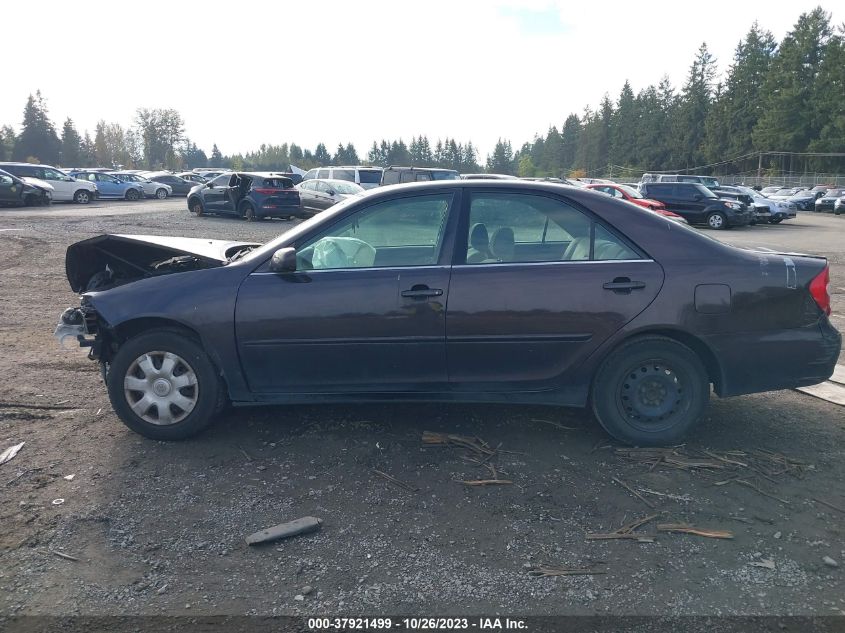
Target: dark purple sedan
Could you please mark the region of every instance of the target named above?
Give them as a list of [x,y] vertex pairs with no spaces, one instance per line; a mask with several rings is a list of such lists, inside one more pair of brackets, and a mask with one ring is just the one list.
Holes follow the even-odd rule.
[[823,257],[742,250],[704,236],[695,230],[593,191],[549,183],[463,180],[382,187],[340,203],[264,245],[185,238],[120,235],[99,236],[69,246],[65,265],[72,288],[82,294],[81,307],[66,310],[56,336],[76,338],[101,365],[114,410],[131,429],[153,439],[183,439],[205,428],[225,401],[239,405],[389,400],[530,403],[591,408],[607,432],[621,441],[642,445],[677,443],[701,416],[713,388],[720,397],[816,384],[832,375],[842,339],[829,320],[828,265]]

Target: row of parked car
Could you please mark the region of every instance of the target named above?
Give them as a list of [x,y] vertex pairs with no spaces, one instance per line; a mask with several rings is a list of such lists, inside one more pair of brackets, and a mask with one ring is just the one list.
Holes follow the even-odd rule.
[[206,177],[194,172],[173,173],[165,171],[122,170],[99,168],[63,170],[49,165],[11,162],[0,164],[0,204],[7,206],[29,206],[49,204],[54,201],[72,202],[83,205],[97,199],[122,199],[134,201],[146,198],[164,199],[171,196],[182,195],[186,196],[195,185],[206,182]]
[[832,185],[818,185],[814,187],[784,187],[772,186],[763,188],[761,193],[774,200],[784,200],[794,203],[801,210],[820,212],[832,212],[837,215],[845,213],[845,188]]
[[[483,173],[463,175],[448,169],[393,166],[386,168],[357,166],[320,167],[300,174],[288,172],[222,172],[208,182],[197,185],[188,195],[188,209],[197,215],[216,213],[251,219],[274,217],[308,217],[352,196],[360,195],[366,190],[385,185],[427,181],[516,179],[511,175]],[[693,224],[704,224],[715,230],[760,223],[776,224],[795,217],[799,206],[794,200],[766,194],[753,188],[739,184],[723,186],[716,178],[694,175],[645,175],[640,183],[620,183],[598,179],[525,178],[587,188],[633,203],[677,222]]]

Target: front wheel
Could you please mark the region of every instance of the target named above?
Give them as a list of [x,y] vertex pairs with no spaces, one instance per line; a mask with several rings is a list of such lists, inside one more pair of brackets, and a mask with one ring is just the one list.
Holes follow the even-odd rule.
[[159,200],[164,199],[168,197],[167,191],[163,188],[160,188],[156,190],[156,198],[161,199]]
[[591,399],[593,412],[604,429],[617,440],[637,446],[668,445],[679,442],[699,419],[709,399],[709,379],[705,368],[698,356],[686,346],[672,339],[656,336],[647,336],[625,343],[606,358],[597,372],[592,386]]
[[139,335],[121,346],[110,365],[107,377],[108,394],[115,412],[130,429],[148,438],[158,440],[181,440],[195,435],[209,425],[218,407],[220,384],[215,368],[200,345],[180,332],[169,330],[158,330]]
[[717,230],[721,230],[727,227],[727,220],[723,213],[715,212],[708,215],[707,220],[707,225],[712,229]]
[[80,204],[88,204],[91,200],[91,195],[88,191],[84,190],[78,190],[74,195],[73,199],[75,203]]
[[129,189],[126,193],[124,198],[128,201],[137,201],[139,198],[139,194],[137,190],[133,189]]
[[778,224],[784,219],[782,218],[770,218],[769,222],[772,224]]
[[242,206],[242,215],[246,220],[251,222],[257,220],[254,208],[251,204],[248,203]]

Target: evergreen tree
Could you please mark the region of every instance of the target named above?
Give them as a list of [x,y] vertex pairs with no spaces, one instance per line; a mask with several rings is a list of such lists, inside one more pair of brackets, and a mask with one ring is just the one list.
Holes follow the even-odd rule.
[[[816,84],[815,96],[812,102],[815,117],[814,128],[819,129],[818,136],[808,146],[809,151],[824,152],[841,152],[845,146],[845,104],[842,99],[845,94],[845,23],[839,26],[839,32],[832,36],[825,48]],[[841,169],[842,161],[834,162],[835,159],[825,158],[812,161],[822,171]]]
[[562,138],[556,127],[552,126],[549,130],[543,144],[543,159],[542,166],[546,175],[556,177],[561,177],[563,170],[562,160],[563,148]]
[[86,130],[80,146],[80,160],[81,166],[91,166],[95,165],[94,143],[93,142],[88,131]]
[[673,122],[674,151],[671,159],[678,168],[686,168],[705,163],[705,158],[702,149],[705,132],[705,122],[707,118],[713,93],[716,70],[716,61],[710,53],[706,43],[702,43],[690,68],[686,82],[681,93],[677,112]]
[[16,141],[13,153],[14,160],[25,161],[34,160],[41,163],[59,163],[61,144],[53,124],[49,118],[46,104],[39,90],[34,97],[29,95],[24,111],[22,130]]
[[636,139],[639,115],[634,94],[629,82],[626,80],[620,93],[616,109],[612,117],[610,140],[610,162],[625,166],[633,166],[636,162],[637,143]]
[[752,132],[760,117],[768,96],[763,90],[763,85],[770,68],[776,47],[776,42],[771,32],[762,30],[755,21],[743,40],[737,45],[732,63],[728,70],[723,92],[715,102],[707,120],[705,151],[706,159],[712,162],[746,154],[753,150]]
[[487,157],[487,171],[491,173],[513,174],[513,162],[514,158],[510,141],[499,138],[495,146],[492,154]]
[[[766,151],[777,150],[799,152],[806,151],[811,141],[819,135],[821,124],[814,111],[813,98],[818,94],[817,79],[821,70],[823,54],[832,34],[829,15],[818,7],[810,12],[801,15],[793,29],[785,37],[775,55],[763,86],[764,101],[762,105],[763,110],[753,130],[753,141],[756,149]],[[841,91],[839,96],[841,108]]]
[[72,120],[69,116],[63,124],[61,139],[60,164],[65,167],[82,167],[81,159],[81,144],[82,140]]
[[7,161],[11,161],[13,156],[16,137],[14,130],[11,126],[5,125],[0,130],[0,160]]
[[326,166],[331,164],[331,156],[323,143],[319,143],[316,148],[313,156],[318,165],[322,166]]
[[566,175],[573,166],[581,132],[581,122],[577,114],[572,113],[565,120],[561,133],[561,161],[560,168],[563,175]]
[[216,143],[213,146],[210,159],[209,165],[212,167],[222,167],[223,157]]

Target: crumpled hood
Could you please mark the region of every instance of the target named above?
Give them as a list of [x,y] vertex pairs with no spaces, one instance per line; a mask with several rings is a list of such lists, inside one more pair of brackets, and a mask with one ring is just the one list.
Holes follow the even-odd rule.
[[[108,234],[77,242],[68,247],[66,255],[66,273],[72,289],[76,292],[90,290],[89,284],[93,276],[107,269],[120,273],[116,277],[118,284],[157,275],[222,266],[233,255],[246,246],[258,247],[259,243],[161,236]],[[186,256],[191,262],[180,262],[180,266],[165,266],[167,261]]]

